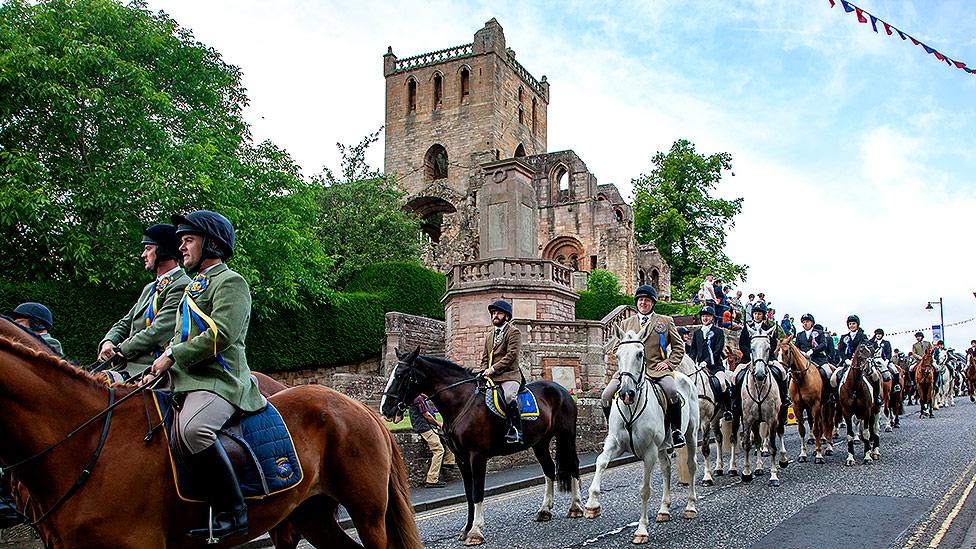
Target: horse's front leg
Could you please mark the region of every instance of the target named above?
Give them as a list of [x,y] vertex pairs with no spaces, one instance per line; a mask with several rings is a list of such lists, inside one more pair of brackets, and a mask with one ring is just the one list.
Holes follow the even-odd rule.
[[729,461],[729,467],[728,474],[730,477],[734,476],[738,476],[738,472],[736,459],[737,455],[737,448],[740,443],[738,439],[739,437],[739,420],[735,418],[729,428],[729,450],[730,454]]
[[649,452],[643,459],[644,468],[640,490],[640,496],[641,500],[638,526],[634,533],[632,540],[632,544],[646,544],[649,540],[649,535],[648,504],[651,490],[650,485],[652,478],[656,456],[653,452]]
[[[710,444],[708,443],[711,427],[711,423],[702,423],[702,431],[701,452],[703,456],[704,468],[703,478],[701,482],[703,486],[712,486],[714,483],[710,469]],[[717,454],[721,455],[721,443],[720,438],[716,435],[716,440]],[[719,469],[720,458],[716,460],[716,470]],[[694,477],[692,477],[692,485],[694,482]]]
[[472,487],[473,517],[470,528],[464,541],[465,546],[480,545],[484,543],[485,539],[483,531],[485,525],[483,510],[484,490],[487,462],[487,456],[480,454],[473,454],[471,461]]
[[[697,491],[696,484],[694,480],[697,474],[697,462],[695,453],[692,451],[687,453],[687,460],[686,464],[689,471],[691,482],[689,483],[686,507],[682,514],[682,518],[688,520],[697,517],[697,510],[696,506],[697,500]],[[705,474],[708,474],[708,464],[706,460],[705,467]],[[693,441],[689,437],[688,444],[693,446]],[[707,445],[707,438],[703,444]]]
[[753,474],[751,466],[751,455],[753,436],[752,431],[754,427],[750,424],[744,424],[740,434],[740,441],[743,458],[742,482],[747,483],[753,481]]
[[874,420],[871,424],[870,435],[870,443],[871,449],[870,456],[872,460],[880,460],[880,454],[879,444],[880,440],[880,419],[876,416]]
[[584,517],[591,519],[598,517],[601,513],[601,506],[599,501],[599,497],[601,493],[601,478],[608,465],[620,452],[620,447],[612,434],[607,436],[605,441],[603,450],[597,459],[593,478],[590,485],[588,499],[585,506]]
[[473,487],[472,478],[471,463],[469,457],[457,455],[457,464],[461,474],[464,487],[467,506],[467,516],[466,523],[458,538],[459,542],[465,540],[472,526],[474,515]]
[[[779,468],[784,468],[781,461],[780,467],[773,466],[771,462],[769,485],[773,487],[777,487],[780,486],[780,481],[778,477],[778,472]],[[770,442],[770,447],[776,448],[777,438],[781,436],[780,428],[777,424],[776,426],[772,426],[769,430]],[[785,452],[780,456],[785,457]]]
[[[670,512],[671,500],[671,460],[667,450],[662,448],[658,452],[657,458],[661,472],[662,480],[662,498],[660,507],[656,517],[656,522],[668,522],[671,518]],[[646,469],[648,475],[651,474],[650,470]]]
[[[799,437],[801,442],[801,448],[797,458],[797,463],[804,463],[808,461],[806,427],[803,415],[804,410],[798,407],[795,409],[798,420],[797,424]],[[815,439],[815,443],[818,454],[820,444],[815,429],[811,429]]]
[[848,455],[845,464],[848,466],[852,466],[855,464],[854,449],[855,432],[853,431],[852,416],[848,415],[844,417],[847,435]]
[[[723,420],[721,421],[716,421],[713,425],[713,431],[715,435],[716,445],[716,451],[715,476],[722,476],[724,472],[724,457],[725,447],[727,439],[723,431],[724,427],[727,423]],[[707,438],[702,443],[703,445],[707,444]]]

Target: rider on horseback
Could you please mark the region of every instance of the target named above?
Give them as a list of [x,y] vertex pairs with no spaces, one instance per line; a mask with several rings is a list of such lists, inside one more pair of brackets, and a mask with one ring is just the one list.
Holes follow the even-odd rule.
[[724,378],[720,379],[717,374],[726,370],[724,362],[725,334],[723,329],[713,325],[715,310],[710,306],[704,306],[699,313],[702,328],[694,333],[690,347],[689,355],[700,369],[707,369],[709,379],[718,403],[724,407],[724,419],[729,422],[733,419],[731,403],[731,389]]
[[190,536],[219,538],[247,533],[248,527],[247,508],[233,466],[216,434],[237,412],[257,412],[267,405],[252,377],[246,360],[245,341],[251,313],[251,297],[248,283],[224,263],[234,252],[234,227],[223,215],[201,209],[183,216],[173,216],[184,267],[193,277],[183,293],[176,319],[177,331],[168,348],[152,363],[152,376],[169,372],[169,384],[179,411],[174,420],[174,434],[187,452],[186,463],[197,474],[213,511],[212,521],[207,527],[190,530]]
[[917,363],[921,362],[926,353],[932,351],[933,347],[931,343],[932,342],[924,341],[924,334],[921,332],[915,332],[916,343],[912,345],[911,356],[914,357]]
[[512,306],[506,301],[498,300],[488,306],[494,331],[487,334],[480,369],[475,372],[482,373],[496,383],[501,391],[506,404],[506,417],[508,421],[508,428],[505,438],[506,442],[517,445],[523,441],[522,430],[521,407],[517,396],[524,383],[525,379],[518,362],[521,339],[520,331],[510,322],[513,316]]
[[[775,352],[780,334],[786,336],[780,327],[774,321],[767,319],[767,308],[765,303],[760,301],[753,307],[752,316],[747,326],[744,326],[740,333],[739,346],[742,356],[740,360],[741,365],[749,364],[752,360],[751,353],[751,340],[750,329],[754,332],[776,328],[770,339],[770,356],[766,358],[771,366],[770,370],[777,384],[781,399],[781,414],[785,414],[788,408],[792,403],[789,396],[788,385],[785,369],[775,361]],[[747,369],[740,367],[737,371],[733,396],[733,415],[737,417],[741,415],[742,408],[741,391]]]
[[[845,371],[858,347],[869,340],[860,325],[860,318],[856,315],[849,315],[847,322],[849,333],[842,336],[840,341],[839,348],[840,356],[843,368],[834,373],[832,380],[832,384],[835,388],[839,388],[839,381],[843,371]],[[881,392],[881,380],[880,376],[869,376],[869,380],[874,394],[873,404],[878,406],[882,405]]]
[[874,332],[874,340],[880,351],[880,356],[885,362],[885,367],[881,371],[881,376],[884,381],[888,381],[894,378],[894,382],[892,388],[892,392],[899,392],[901,388],[899,381],[897,377],[897,372],[891,364],[894,356],[890,342],[884,339],[884,329],[878,328]]
[[[673,372],[680,364],[685,354],[685,347],[672,317],[651,312],[657,300],[656,290],[652,286],[644,284],[638,287],[635,293],[635,298],[638,314],[621,321],[620,328],[623,332],[632,331],[639,334],[646,326],[652,327],[645,332],[644,347],[645,375],[649,380],[658,384],[664,391],[668,402],[666,419],[674,448],[684,447],[686,442],[681,430],[681,415],[683,403],[674,381]],[[620,386],[620,372],[614,372],[601,396],[604,414],[609,419],[612,401]]]
[[[806,312],[801,318],[802,330],[795,336],[795,344],[808,359],[815,364],[824,381],[824,387],[828,386],[829,382],[830,371],[827,366],[829,349],[828,340],[822,327],[816,323],[814,316]],[[836,395],[831,391],[831,399],[836,401]]]
[[189,279],[178,264],[179,244],[176,234],[176,227],[170,224],[155,224],[143,230],[143,251],[141,255],[146,270],[155,273],[155,279],[144,286],[139,297],[127,314],[115,323],[105,335],[99,346],[98,360],[107,361],[117,355],[126,358],[126,365],[119,375],[123,380],[143,373],[162,352],[173,336],[176,326],[176,316],[183,293]]
[[7,315],[18,324],[27,329],[33,332],[38,336],[59,355],[63,355],[62,344],[49,333],[53,326],[53,316],[49,308],[40,303],[32,302],[26,302],[19,305],[11,312]]

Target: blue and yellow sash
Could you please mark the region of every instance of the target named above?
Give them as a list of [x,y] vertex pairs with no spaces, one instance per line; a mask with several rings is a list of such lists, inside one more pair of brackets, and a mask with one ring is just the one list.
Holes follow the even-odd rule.
[[[172,274],[163,277],[156,282],[153,289],[153,293],[150,302],[147,306],[144,318],[146,328],[150,327],[154,321],[158,313],[159,305],[159,297],[164,289],[173,284],[175,278]],[[158,358],[162,352],[154,351],[150,355],[154,358]]]
[[199,307],[194,300],[200,296],[209,287],[209,277],[202,273],[198,273],[186,287],[180,303],[181,317],[181,342],[186,342],[189,338],[189,334],[192,321],[202,333],[210,329],[213,334],[214,356],[218,363],[229,372],[231,369],[217,351],[218,329],[216,323],[205,313]]

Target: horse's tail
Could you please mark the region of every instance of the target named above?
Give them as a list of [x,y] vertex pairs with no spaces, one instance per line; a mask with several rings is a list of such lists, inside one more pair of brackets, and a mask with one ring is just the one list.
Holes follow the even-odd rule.
[[573,479],[579,480],[580,474],[576,442],[577,438],[577,416],[578,412],[576,404],[567,393],[566,397],[569,401],[570,409],[566,411],[557,418],[557,422],[565,422],[566,426],[557,433],[556,438],[556,480],[559,491],[566,492],[572,490],[572,483]]
[[391,458],[389,488],[389,496],[386,517],[386,522],[388,541],[388,547],[394,549],[423,549],[423,544],[414,517],[414,511],[410,499],[408,476],[403,458],[398,445],[384,424],[382,428],[388,439],[391,450]]

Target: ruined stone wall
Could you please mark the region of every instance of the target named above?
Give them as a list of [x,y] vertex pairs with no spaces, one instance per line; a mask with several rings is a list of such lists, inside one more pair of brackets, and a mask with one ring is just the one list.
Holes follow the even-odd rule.
[[645,244],[638,247],[637,256],[637,275],[638,283],[645,283],[654,285],[652,279],[652,274],[656,271],[658,274],[658,282],[655,288],[658,293],[659,300],[664,301],[670,301],[672,298],[671,285],[671,269],[670,267],[653,244]]
[[422,355],[446,357],[445,340],[445,321],[396,312],[388,312],[385,317],[385,328],[386,336],[383,343],[381,374],[388,375],[397,362],[396,352],[398,348],[401,352],[409,352],[419,347]]

